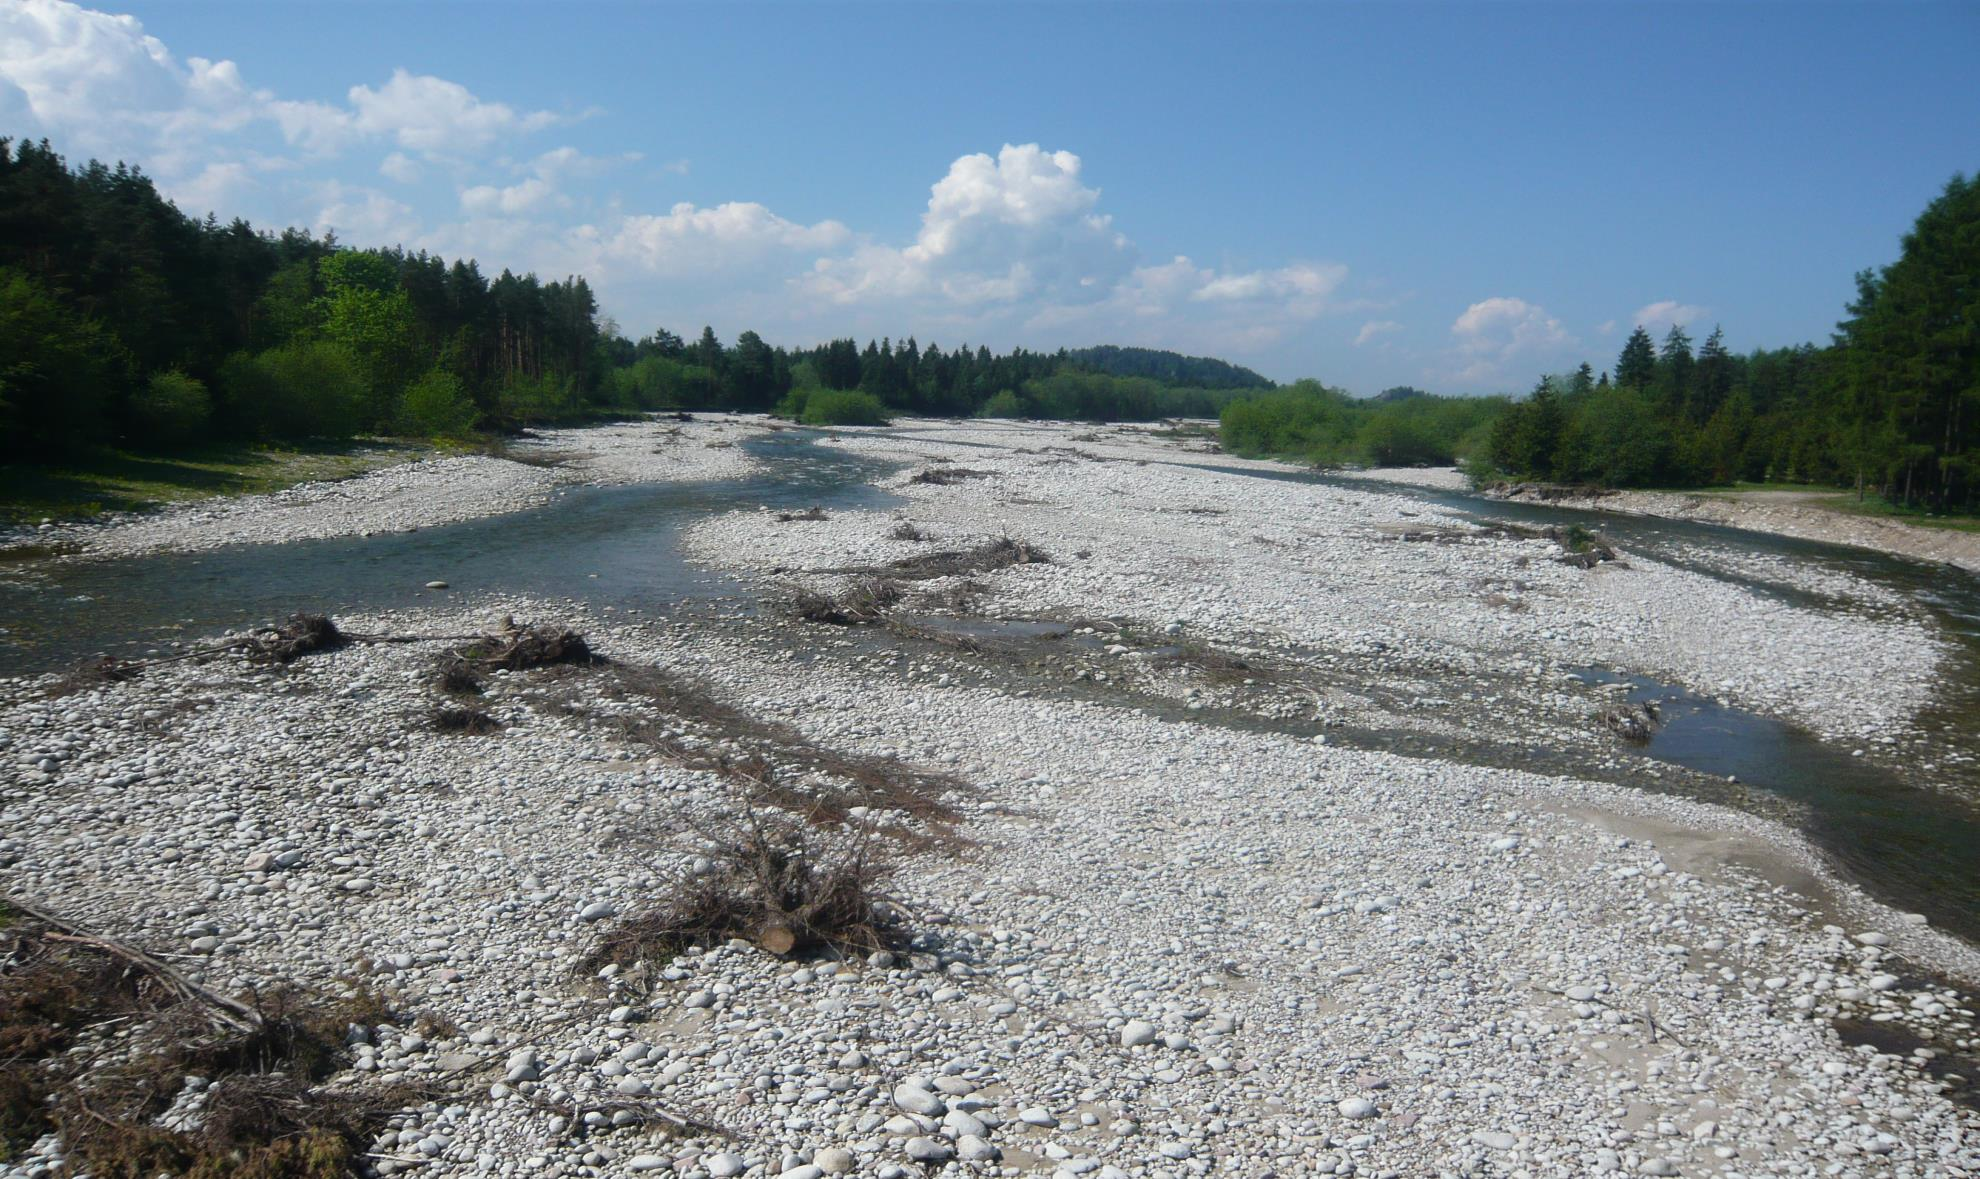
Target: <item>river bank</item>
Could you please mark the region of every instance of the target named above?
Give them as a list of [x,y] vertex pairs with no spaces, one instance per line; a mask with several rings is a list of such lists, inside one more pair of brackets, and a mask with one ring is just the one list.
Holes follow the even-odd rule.
[[[1903,731],[1931,691],[1910,669],[1937,649],[1923,621],[1846,576],[1811,579],[1854,608],[1816,610],[1635,557],[1578,569],[1555,540],[1487,530],[1403,496],[1265,479],[1272,466],[1186,452],[1137,429],[916,423],[822,437],[818,450],[864,456],[889,497],[871,506],[721,511],[685,528],[679,551],[734,587],[693,603],[594,603],[458,579],[444,600],[338,617],[347,632],[468,636],[512,619],[573,626],[612,663],[487,672],[478,697],[442,695],[435,665],[465,640],[350,645],[274,666],[232,656],[167,664],[51,695],[57,676],[0,680],[0,862],[9,889],[101,931],[161,951],[216,989],[366,984],[393,1013],[364,1027],[341,1083],[437,1086],[369,1145],[378,1172],[424,1175],[984,1175],[1629,1174],[1980,1174],[1980,1114],[1949,1098],[1910,1044],[1954,1056],[1972,1047],[1972,999],[1935,976],[1980,979],[1975,947],[1868,898],[1782,822],[1627,784],[1659,770],[1594,724],[1615,695],[1569,669],[1590,658],[1724,680],[1858,740]],[[638,979],[577,969],[604,931],[700,880],[712,831],[753,805],[790,807],[880,829],[908,942],[888,957],[784,961],[740,941],[664,961]],[[803,621],[790,608],[800,594],[838,595],[887,577],[901,594],[864,626]],[[613,1116],[643,1102],[721,1127],[666,1134]],[[500,731],[471,737],[435,726],[442,706],[483,711]],[[1836,1022],[1888,1032],[1900,1056],[1842,1039]],[[47,1140],[14,1164],[26,1176],[53,1164]],[[633,432],[619,448],[640,469],[655,440]],[[1857,683],[1819,666],[1848,652]],[[1738,644],[1743,670],[1707,648]]]
[[736,439],[760,428],[753,419],[719,419],[664,424],[641,422],[536,432],[507,444],[501,457],[484,455],[434,457],[402,462],[349,478],[305,483],[274,493],[205,499],[142,512],[110,513],[97,518],[17,528],[0,536],[0,549],[27,544],[85,558],[104,558],[407,531],[523,510],[543,504],[558,488],[587,485],[735,478],[751,469],[748,457],[734,446]]
[[[1980,574],[1980,532],[1930,527],[1895,518],[1863,515],[1832,506],[1841,493],[1767,489],[1726,492],[1611,491],[1597,496],[1504,495],[1510,501],[1534,500],[1564,507],[1710,523],[1825,543],[1853,546],[1904,557],[1954,566]],[[1444,490],[1466,490],[1470,482],[1455,468],[1379,468],[1336,472],[1340,476]]]

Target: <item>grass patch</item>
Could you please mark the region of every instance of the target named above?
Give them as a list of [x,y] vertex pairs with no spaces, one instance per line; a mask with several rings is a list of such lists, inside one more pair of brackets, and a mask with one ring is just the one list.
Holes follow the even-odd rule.
[[220,496],[262,494],[308,482],[344,479],[428,455],[432,448],[407,443],[370,439],[358,442],[277,449],[246,446],[213,446],[167,455],[107,449],[48,464],[0,464],[0,522],[34,523],[44,518],[65,519],[87,518],[111,511],[133,511]]

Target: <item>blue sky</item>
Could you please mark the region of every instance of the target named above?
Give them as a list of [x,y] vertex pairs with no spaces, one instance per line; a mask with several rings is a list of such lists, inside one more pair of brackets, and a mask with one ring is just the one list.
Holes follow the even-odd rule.
[[1608,368],[1633,322],[1724,329],[1735,349],[1826,339],[1860,268],[1890,261],[1909,222],[1953,172],[1980,170],[1980,5],[1325,5],[986,4],[852,5],[129,3],[99,11],[51,0],[0,0],[0,135],[47,135],[67,154],[139,161],[187,211],[334,230],[350,244],[401,244],[552,275],[586,273],[624,332],[756,329],[775,342],[805,343],[843,333],[1043,348],[1111,341],[1222,355],[1281,379],[1310,375],[1366,394],[1402,382],[1453,393],[1517,389],[1583,360]]

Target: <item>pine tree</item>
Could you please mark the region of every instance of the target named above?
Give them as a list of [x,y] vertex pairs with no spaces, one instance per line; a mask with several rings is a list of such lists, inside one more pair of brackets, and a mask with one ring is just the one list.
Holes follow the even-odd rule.
[[1619,356],[1615,371],[1615,383],[1623,387],[1640,389],[1647,388],[1655,377],[1657,360],[1654,345],[1647,331],[1639,324],[1628,338]]
[[1723,344],[1723,327],[1716,326],[1700,350],[1688,408],[1690,419],[1697,423],[1707,422],[1725,403],[1732,388],[1734,360]]

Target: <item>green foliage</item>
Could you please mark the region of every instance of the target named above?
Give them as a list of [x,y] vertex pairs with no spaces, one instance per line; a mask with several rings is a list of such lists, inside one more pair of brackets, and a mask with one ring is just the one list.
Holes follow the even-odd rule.
[[332,254],[324,258],[317,267],[317,275],[327,297],[333,298],[350,293],[391,294],[399,288],[398,266],[382,251],[348,250]]
[[581,416],[583,407],[574,382],[569,379],[552,375],[533,375],[522,373],[513,376],[500,393],[499,405],[502,416],[509,421],[526,425],[551,423],[575,420]]
[[19,270],[0,268],[0,455],[23,457],[67,452],[107,437],[111,400],[127,379],[122,348],[95,323],[71,311]]
[[365,423],[371,393],[357,360],[343,347],[332,342],[305,340],[266,351],[258,355],[237,354],[224,364],[219,381],[229,412],[238,415],[257,436],[270,439],[341,438],[356,434]]
[[1358,400],[1313,381],[1301,381],[1288,388],[1230,403],[1219,418],[1224,449],[1243,455],[1293,457],[1323,465],[1381,465],[1452,464],[1469,451],[1464,448],[1504,407],[1503,399],[1440,397],[1425,394]]
[[840,425],[883,426],[889,423],[887,408],[878,398],[868,393],[854,390],[822,390],[809,395],[803,408],[800,420],[806,425]]
[[203,382],[178,371],[155,373],[144,388],[134,395],[129,410],[137,432],[133,442],[145,448],[171,449],[188,445],[203,437],[212,412],[212,398]]
[[1647,388],[1655,376],[1657,360],[1654,346],[1648,333],[1641,325],[1637,325],[1628,338],[1620,355],[1616,369],[1616,385],[1632,388]]
[[1581,403],[1550,456],[1554,476],[1574,482],[1619,486],[1647,486],[1667,482],[1674,473],[1671,463],[1673,451],[1668,423],[1660,417],[1648,396],[1634,387],[1618,387],[1592,394]]
[[1221,390],[1252,390],[1273,388],[1273,382],[1253,371],[1219,359],[1189,356],[1153,349],[1105,345],[1073,350],[1065,355],[1071,364],[1099,373],[1116,376],[1149,378],[1168,385]]
[[1066,420],[1101,421],[1141,421],[1172,417],[1213,417],[1241,395],[1235,391],[1172,387],[1146,377],[1122,377],[1068,368],[1023,382],[1021,394],[1031,417]]
[[1887,485],[1906,505],[1918,500],[1969,509],[1980,503],[1980,280],[1980,178],[1955,175],[1903,239],[1900,259],[1878,272],[1859,275],[1859,294],[1840,335],[1852,392],[1843,416],[1844,445],[1863,479]]
[[1007,419],[1025,419],[1032,415],[1024,400],[1016,392],[1009,390],[1000,390],[987,401],[977,412],[977,416],[984,418]]
[[[366,410],[369,426],[384,427],[390,423],[399,395],[421,363],[423,350],[418,339],[410,297],[403,290],[379,291],[369,286],[333,285],[320,302],[321,336],[343,347],[359,364],[369,393]],[[325,261],[325,269],[333,262],[358,255],[338,255]]]
[[435,368],[413,382],[406,390],[399,408],[398,432],[414,436],[463,437],[472,431],[478,411],[459,377]]

